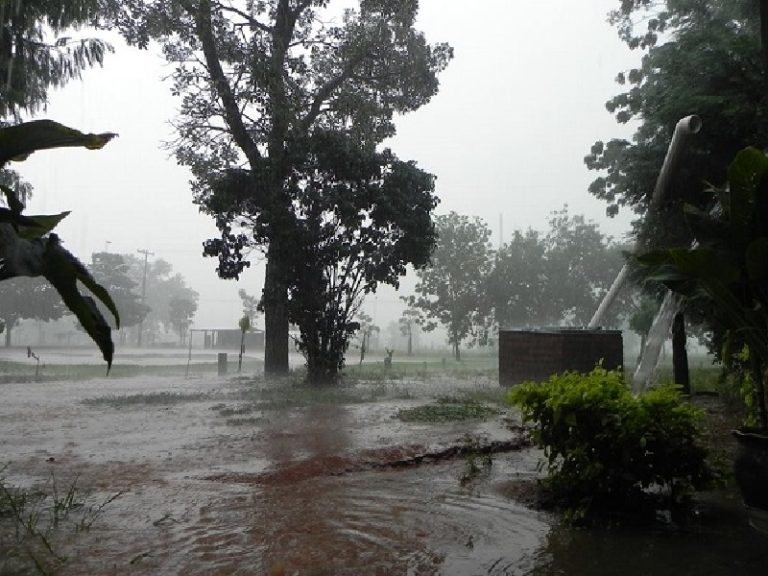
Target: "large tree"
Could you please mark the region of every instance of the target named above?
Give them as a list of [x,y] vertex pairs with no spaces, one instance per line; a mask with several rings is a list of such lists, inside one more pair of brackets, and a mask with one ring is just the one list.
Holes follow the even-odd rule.
[[[453,52],[447,45],[430,46],[414,26],[418,0],[361,0],[358,8],[336,18],[326,12],[329,0],[266,0],[238,3],[197,0],[171,2],[134,0],[120,3],[124,14],[142,16],[138,19],[122,18],[122,28],[129,41],[145,44],[154,36],[162,42],[167,59],[176,65],[173,90],[183,98],[177,124],[178,138],[175,144],[178,161],[192,169],[197,201],[216,218],[222,237],[206,244],[206,254],[220,257],[218,272],[221,277],[237,277],[247,264],[239,249],[253,244],[266,251],[267,265],[263,299],[266,333],[265,366],[266,372],[287,372],[289,288],[303,282],[295,276],[296,243],[290,236],[303,223],[296,221],[316,200],[302,195],[309,188],[295,184],[312,175],[302,171],[312,166],[310,139],[318,132],[334,133],[371,154],[374,147],[395,132],[393,114],[411,111],[426,103],[438,90],[437,73],[445,67]],[[239,189],[248,189],[229,204],[212,208],[208,200],[224,173],[243,167]],[[310,244],[305,244],[304,256],[311,256]]]
[[452,213],[436,217],[437,244],[428,266],[417,272],[418,282],[415,289],[416,295],[409,298],[409,305],[421,310],[426,318],[424,329],[430,332],[440,323],[447,329],[448,342],[452,347],[456,360],[460,360],[460,346],[466,339],[473,343],[484,340],[487,324],[482,305],[486,279],[490,265],[491,247],[489,242],[490,230],[480,218]]
[[[283,221],[282,241],[286,251],[281,265],[286,272],[289,318],[300,330],[298,344],[307,361],[308,375],[312,382],[333,381],[343,364],[350,337],[360,326],[353,320],[365,295],[376,290],[380,283],[396,286],[408,263],[420,268],[426,263],[434,243],[434,228],[431,215],[437,201],[433,193],[433,178],[412,163],[399,161],[388,149],[378,153],[339,133],[318,131],[308,139],[310,147],[303,163],[298,166],[287,190],[290,197],[290,218]],[[214,211],[220,202],[229,203],[233,192],[239,191],[237,172],[231,172],[205,201]],[[238,259],[240,246],[232,246],[232,259]],[[262,231],[257,223],[253,231]]]
[[619,139],[595,143],[585,161],[589,168],[603,173],[590,185],[590,192],[609,203],[608,214],[614,214],[624,206],[644,215],[677,120],[695,113],[703,119],[704,130],[691,140],[671,186],[671,200],[659,217],[647,218],[643,236],[662,239],[666,245],[688,245],[690,237],[682,220],[682,203],[703,206],[711,201],[711,195],[701,193],[705,183],[721,185],[725,182],[727,166],[738,150],[753,143],[764,145],[768,140],[768,85],[760,43],[760,3],[753,0],[682,0],[657,2],[649,0],[622,0],[621,6],[610,15],[622,39],[631,47],[645,51],[640,67],[618,75],[619,84],[629,87],[606,104],[620,124],[639,119],[640,123],[631,141]]

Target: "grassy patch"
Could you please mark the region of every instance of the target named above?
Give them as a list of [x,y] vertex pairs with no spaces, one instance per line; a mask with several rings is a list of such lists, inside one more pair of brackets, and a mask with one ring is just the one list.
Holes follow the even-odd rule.
[[81,402],[88,406],[107,406],[116,408],[143,405],[170,405],[188,402],[194,402],[209,399],[209,395],[204,393],[190,393],[186,394],[169,392],[160,392],[158,393],[138,394],[122,396],[114,395],[85,399]]
[[43,485],[30,488],[21,488],[10,485],[0,476],[0,574],[53,574],[66,564],[68,559],[60,550],[63,541],[71,542],[77,533],[89,530],[107,506],[122,494],[117,493],[98,502],[78,487],[76,479],[64,487],[57,485],[56,479],[52,474],[50,480]]
[[501,411],[496,407],[472,400],[466,399],[443,398],[434,403],[398,411],[397,416],[401,421],[407,422],[430,423],[443,423],[486,419],[498,415]]
[[[441,376],[463,379],[471,379],[479,377],[497,378],[498,372],[498,359],[496,354],[479,354],[465,355],[461,361],[457,361],[448,356],[436,355],[416,355],[409,357],[396,354],[389,370],[385,369],[383,361],[367,361],[362,365],[352,362],[344,368],[344,378],[354,380],[395,380],[407,378],[431,378]],[[372,353],[371,358],[375,357],[377,353]]]

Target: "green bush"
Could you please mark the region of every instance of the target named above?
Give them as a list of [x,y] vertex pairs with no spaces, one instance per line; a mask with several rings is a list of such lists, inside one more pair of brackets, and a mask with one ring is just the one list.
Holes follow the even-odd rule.
[[524,421],[534,423],[534,440],[544,448],[548,461],[548,476],[546,484],[557,504],[563,506],[569,519],[575,521],[607,515],[635,515],[662,509],[676,511],[689,502],[692,491],[706,486],[713,478],[705,459],[707,453],[699,443],[702,411],[682,400],[679,391],[671,386],[661,386],[635,398],[624,383],[622,374],[598,367],[589,374],[565,373],[554,376],[546,383],[523,383],[508,392],[507,400],[521,410]]

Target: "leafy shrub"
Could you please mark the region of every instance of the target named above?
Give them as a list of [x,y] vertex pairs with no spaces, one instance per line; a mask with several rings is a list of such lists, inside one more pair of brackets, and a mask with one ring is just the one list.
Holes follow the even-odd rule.
[[565,373],[554,376],[544,383],[527,383],[517,386],[508,393],[507,400],[521,410],[524,421],[534,423],[534,440],[544,448],[548,461],[548,476],[546,484],[557,504],[562,505],[569,520],[578,521],[605,515],[636,515],[661,509],[675,511],[688,502],[693,489],[705,487],[713,477],[705,461],[706,451],[699,445],[701,410],[681,400],[680,392],[672,386],[660,386],[635,398],[624,383],[622,374],[597,367],[590,374]]

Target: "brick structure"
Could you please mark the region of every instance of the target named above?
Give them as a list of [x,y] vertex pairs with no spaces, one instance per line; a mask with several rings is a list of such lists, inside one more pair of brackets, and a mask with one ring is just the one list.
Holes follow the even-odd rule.
[[590,372],[601,359],[606,369],[623,369],[623,344],[621,330],[600,330],[556,328],[536,330],[499,330],[499,380],[501,385],[507,386],[526,381],[545,381],[553,374],[565,371]]

